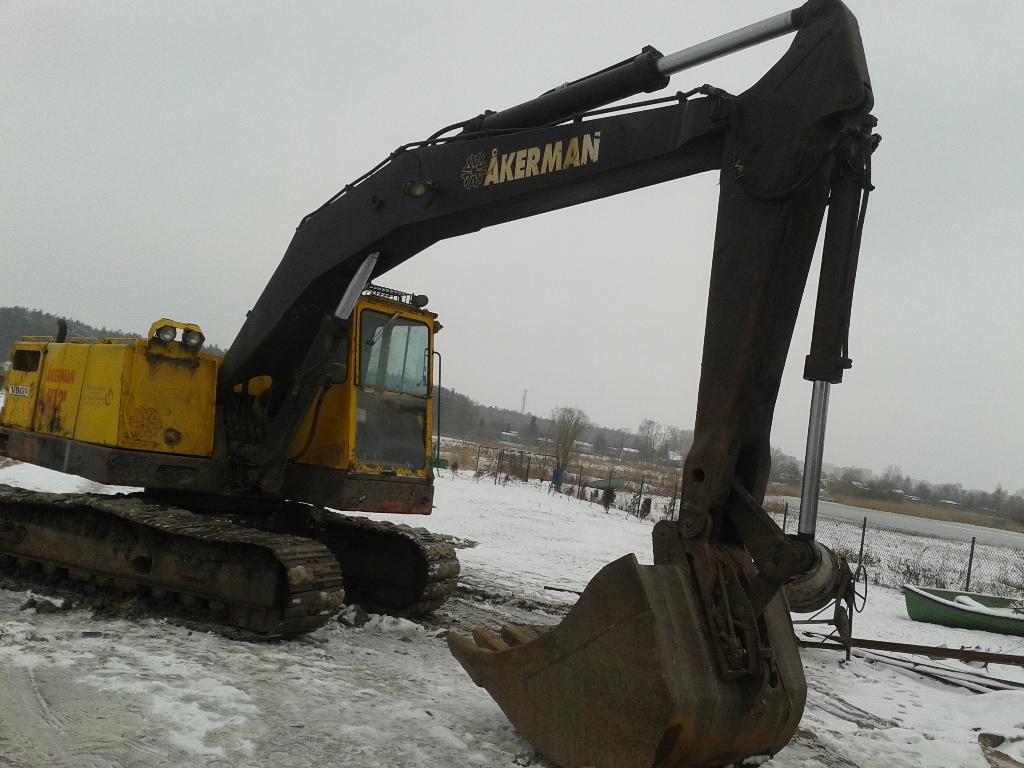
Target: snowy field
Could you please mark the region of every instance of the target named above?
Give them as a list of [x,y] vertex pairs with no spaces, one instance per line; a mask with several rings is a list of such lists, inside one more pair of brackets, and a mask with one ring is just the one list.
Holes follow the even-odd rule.
[[[549,766],[514,730],[485,692],[475,687],[445,648],[445,631],[513,622],[554,623],[566,612],[575,596],[544,587],[579,590],[602,565],[630,551],[649,564],[651,524],[560,495],[549,495],[538,484],[501,486],[446,472],[436,483],[436,508],[428,527],[477,544],[460,549],[462,590],[432,621],[421,624],[374,615],[359,629],[334,622],[304,638],[285,642],[243,643],[156,618],[137,618],[77,608],[43,613],[21,608],[30,594],[0,580],[0,767],[223,766]],[[986,758],[978,741],[981,732],[1000,736],[1004,755],[1024,761],[1024,691],[975,694],[862,658],[846,662],[834,651],[804,650],[810,697],[797,737],[766,768],[985,766],[1000,764],[998,755]],[[879,639],[1024,654],[1024,639],[959,631],[909,621],[898,592],[872,589],[866,612],[856,617],[855,634]],[[50,490],[95,490],[93,484],[23,464],[0,469],[0,483]],[[1024,681],[1021,668],[988,666],[988,675]],[[975,673],[987,671],[948,661],[936,663]],[[41,593],[57,602],[68,595]]]

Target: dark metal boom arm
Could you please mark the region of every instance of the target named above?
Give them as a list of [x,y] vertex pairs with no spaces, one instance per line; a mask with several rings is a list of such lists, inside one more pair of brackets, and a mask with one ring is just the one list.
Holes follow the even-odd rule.
[[[311,372],[343,335],[345,322],[332,314],[366,256],[377,253],[375,277],[442,239],[708,170],[720,168],[720,196],[694,445],[685,465],[683,536],[746,536],[730,520],[743,518],[748,504],[733,493],[734,482],[760,504],[769,471],[769,435],[777,393],[813,251],[829,195],[836,156],[847,158],[867,141],[871,91],[856,19],[838,0],[811,0],[805,6],[768,22],[772,36],[784,30],[783,18],[800,26],[789,50],[753,87],[736,97],[705,87],[704,96],[657,108],[548,125],[604,100],[650,89],[665,80],[663,58],[653,50],[513,109],[466,121],[462,134],[398,152],[384,166],[305,219],[225,358],[221,370],[221,394],[259,374],[273,378],[266,442],[249,450],[248,459],[264,467],[284,461],[284,447],[319,386]],[[834,300],[834,289],[826,289],[818,304]],[[825,337],[816,339],[819,348],[837,346]]]

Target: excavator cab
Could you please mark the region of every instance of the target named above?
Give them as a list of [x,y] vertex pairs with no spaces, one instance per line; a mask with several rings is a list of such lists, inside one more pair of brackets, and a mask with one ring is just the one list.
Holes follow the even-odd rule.
[[[325,368],[322,385],[291,443],[284,486],[302,494],[294,497],[339,508],[378,511],[401,511],[428,514],[430,510],[432,471],[430,463],[432,425],[434,334],[441,328],[436,315],[426,309],[427,297],[370,285],[356,304],[350,328],[336,351],[333,363]],[[411,495],[399,498],[388,492],[397,488],[415,489]],[[361,500],[341,486],[359,484]],[[331,472],[345,473],[342,483]],[[404,499],[409,503],[403,508],[393,508]]]

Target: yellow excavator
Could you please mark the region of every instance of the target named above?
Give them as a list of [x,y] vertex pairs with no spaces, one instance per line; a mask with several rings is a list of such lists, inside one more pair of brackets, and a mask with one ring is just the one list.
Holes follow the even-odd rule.
[[[439,240],[704,171],[718,170],[720,195],[693,446],[685,462],[682,513],[653,527],[654,565],[641,566],[631,554],[600,570],[561,625],[545,631],[523,626],[449,636],[449,648],[477,684],[485,687],[524,736],[560,767],[717,766],[780,750],[797,730],[807,691],[786,604],[804,610],[828,603],[845,578],[841,562],[813,538],[829,390],[850,366],[847,331],[875,145],[872,91],[856,19],[839,0],[811,0],[800,7],[670,55],[646,46],[639,54],[516,106],[463,120],[398,149],[302,220],[282,260],[224,358],[203,353],[203,332],[195,325],[160,319],[140,340],[25,339],[15,345],[0,426],[0,454],[111,484],[144,488],[130,495],[50,494],[0,487],[0,555],[9,565],[146,592],[247,631],[287,637],[322,625],[345,598],[393,612],[418,613],[435,609],[454,588],[459,566],[449,543],[420,529],[381,524],[333,510],[422,514],[431,510],[430,433],[435,319],[423,297],[379,288],[371,281]],[[813,251],[828,209],[811,347],[803,372],[813,386],[799,533],[785,536],[762,507],[770,463],[769,437],[775,403]],[[724,54],[795,31],[790,49],[751,87],[737,96],[710,86],[618,105],[614,102],[667,87],[671,75]]]
[[[46,573],[155,593],[162,599],[176,598],[195,613],[267,636],[292,635],[316,629],[341,607],[347,589],[349,600],[404,616],[428,613],[440,606],[456,586],[458,563],[450,543],[421,529],[381,524],[325,511],[323,504],[348,510],[429,514],[432,507],[431,422],[433,342],[440,323],[426,307],[428,297],[371,285],[350,297],[348,331],[317,375],[317,390],[289,442],[285,470],[272,494],[231,473],[250,469],[223,461],[224,420],[238,415],[223,412],[217,390],[222,357],[201,351],[206,338],[198,325],[163,319],[154,322],[145,338],[69,339],[63,323],[56,337],[25,337],[13,346],[0,438],[5,455],[113,485],[144,486],[145,492],[127,497],[29,493],[0,486],[0,557]],[[269,377],[253,377],[229,395],[251,412],[265,408],[273,387]]]

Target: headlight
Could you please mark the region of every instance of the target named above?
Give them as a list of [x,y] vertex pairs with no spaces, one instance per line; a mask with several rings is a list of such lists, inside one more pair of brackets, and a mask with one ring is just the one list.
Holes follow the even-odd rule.
[[166,325],[161,327],[156,331],[155,338],[162,343],[169,343],[175,340],[177,333],[177,329],[172,326]]
[[190,330],[186,330],[183,335],[182,342],[187,348],[197,352],[204,342],[204,335],[198,331]]

